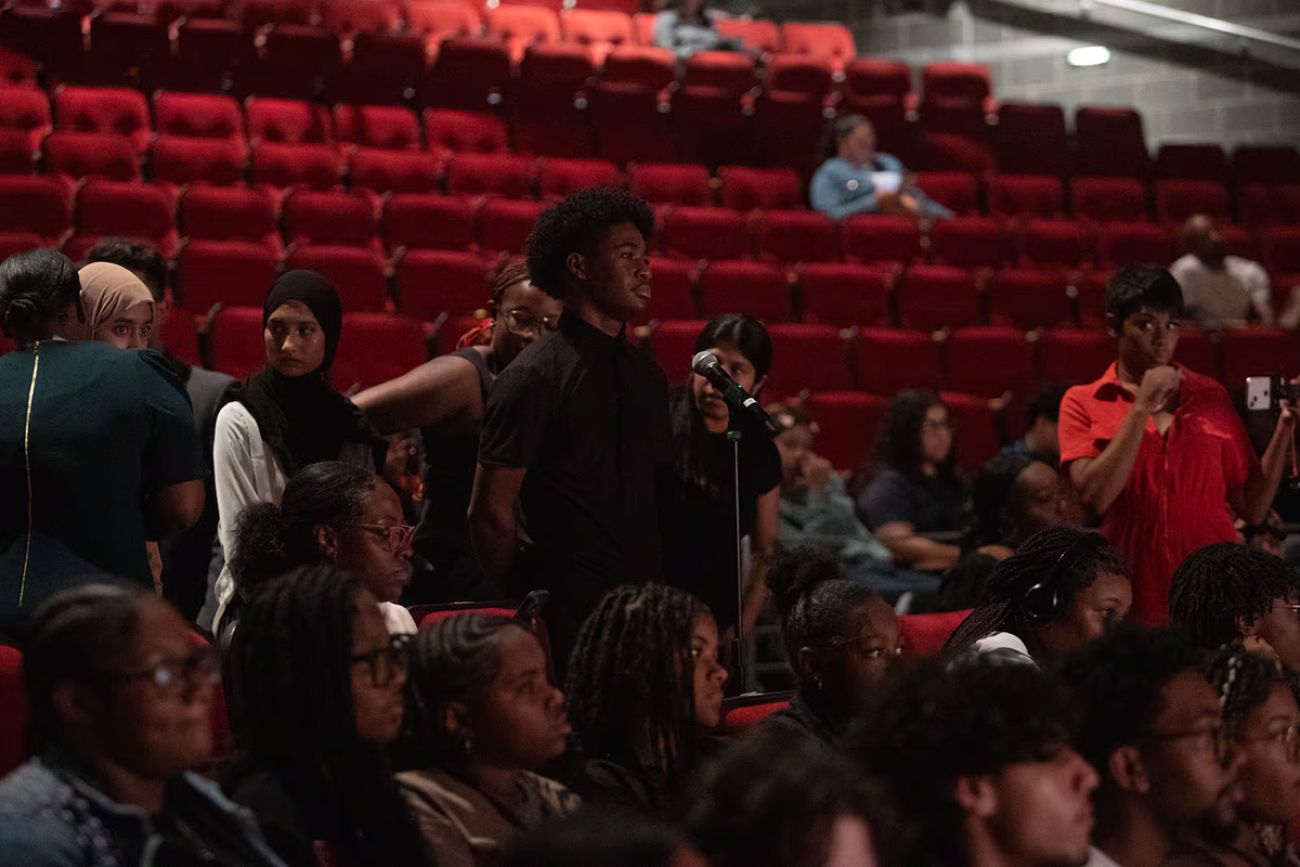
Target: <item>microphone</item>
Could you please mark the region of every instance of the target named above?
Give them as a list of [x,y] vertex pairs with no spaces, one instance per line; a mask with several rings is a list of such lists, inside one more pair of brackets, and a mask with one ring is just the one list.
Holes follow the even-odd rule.
[[707,379],[722,395],[729,406],[748,410],[764,424],[769,434],[774,435],[779,432],[777,426],[755,398],[746,392],[722,367],[714,354],[706,350],[698,353],[692,359],[692,370],[697,374]]

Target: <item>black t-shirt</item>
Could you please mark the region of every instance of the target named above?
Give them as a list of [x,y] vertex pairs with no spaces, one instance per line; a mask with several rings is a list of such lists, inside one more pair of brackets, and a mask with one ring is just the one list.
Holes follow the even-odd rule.
[[[667,582],[690,591],[709,605],[721,630],[737,622],[737,603],[733,448],[725,433],[714,435],[697,426],[693,431],[684,421],[686,414],[695,414],[689,392],[682,390],[673,395],[674,418],[679,420],[675,448],[679,461],[673,483],[666,491],[662,505],[665,574]],[[755,523],[758,497],[778,486],[781,480],[780,456],[771,438],[760,422],[745,413],[735,420],[742,437],[739,444],[741,535],[751,534]],[[682,455],[693,454],[692,466],[682,466]]]
[[497,378],[486,406],[478,458],[484,466],[527,468],[520,497],[524,549],[516,561],[516,576],[525,587],[550,589],[552,625],[569,634],[558,636],[561,647],[604,593],[621,584],[662,580],[657,488],[670,473],[671,451],[666,379],[655,361],[621,335],[613,339],[566,309],[556,334],[525,349]]
[[857,505],[859,515],[868,528],[874,531],[883,524],[894,522],[910,522],[916,533],[955,532],[963,530],[966,522],[968,491],[965,482],[957,477],[911,477],[892,469],[880,472],[870,483],[859,499]]

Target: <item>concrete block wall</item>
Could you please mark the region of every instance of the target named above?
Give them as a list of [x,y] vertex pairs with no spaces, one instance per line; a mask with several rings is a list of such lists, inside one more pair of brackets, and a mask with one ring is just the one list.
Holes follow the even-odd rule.
[[[1300,53],[1251,44],[1249,54],[1241,55],[1239,40],[1188,27],[1178,27],[1146,17],[1094,7],[1087,20],[1078,18],[1079,0],[957,0],[944,13],[891,12],[902,0],[769,0],[763,12],[781,19],[814,18],[842,20],[854,31],[860,52],[902,60],[916,67],[939,59],[983,62],[990,67],[997,95],[1003,99],[1062,103],[1069,118],[1077,106],[1088,104],[1132,105],[1143,113],[1149,146],[1175,142],[1262,143],[1300,143]],[[1165,5],[1283,34],[1300,35],[1300,0],[1165,0]],[[1101,67],[1072,68],[1064,60],[1071,47],[1104,44],[1112,50],[1112,61]]]

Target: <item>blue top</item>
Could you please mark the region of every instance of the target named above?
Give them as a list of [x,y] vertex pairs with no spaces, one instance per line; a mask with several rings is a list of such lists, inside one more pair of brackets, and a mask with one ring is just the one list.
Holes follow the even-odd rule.
[[[877,194],[876,185],[872,177],[873,173],[890,172],[906,177],[907,170],[900,160],[892,155],[877,152],[869,164],[859,167],[835,156],[827,160],[814,172],[810,189],[810,200],[813,208],[823,212],[835,219],[841,219],[852,214],[873,213],[877,210]],[[934,219],[951,218],[954,212],[926,196],[913,182],[902,188],[916,198],[924,215]]]

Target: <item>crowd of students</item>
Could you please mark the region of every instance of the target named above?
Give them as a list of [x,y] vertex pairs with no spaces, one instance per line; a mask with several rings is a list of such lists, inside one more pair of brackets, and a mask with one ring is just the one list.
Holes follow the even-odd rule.
[[[338,294],[320,274],[289,270],[268,289],[263,315],[266,366],[244,383],[210,379],[153,350],[169,304],[155,253],[114,240],[81,269],[50,249],[15,255],[0,265],[0,323],[18,348],[0,359],[0,626],[22,651],[32,759],[0,783],[0,861],[16,865],[274,865],[719,864],[1222,865],[1299,864],[1285,825],[1300,808],[1296,692],[1300,670],[1300,577],[1262,544],[1242,544],[1232,518],[1263,527],[1290,453],[1293,418],[1286,405],[1259,460],[1223,386],[1173,363],[1184,298],[1166,270],[1125,268],[1109,285],[1108,308],[1118,359],[1096,382],[1034,399],[1027,433],[970,481],[957,469],[952,415],[935,393],[902,392],[882,423],[872,464],[847,485],[815,451],[816,421],[797,400],[768,407],[775,433],[697,374],[678,392],[626,332],[652,296],[650,209],[624,190],[586,190],[553,205],[538,219],[525,260],[502,269],[491,294],[493,320],[465,336],[462,349],[349,399],[328,380],[343,325]],[[768,611],[776,613],[795,687],[788,704],[739,740],[720,736],[725,694],[737,690],[735,642]],[[760,398],[776,359],[762,323],[737,313],[709,321],[696,341],[741,388]],[[907,659],[897,612],[911,604],[973,608],[936,660]],[[458,612],[418,628],[406,604],[445,581],[450,598],[524,598],[518,616]],[[421,515],[386,453],[395,434],[420,429],[428,467]],[[234,749],[214,742],[213,717],[229,720]],[[174,556],[182,536],[211,557]],[[736,502],[748,557],[735,546]],[[732,443],[739,432],[740,473],[733,476]]]

